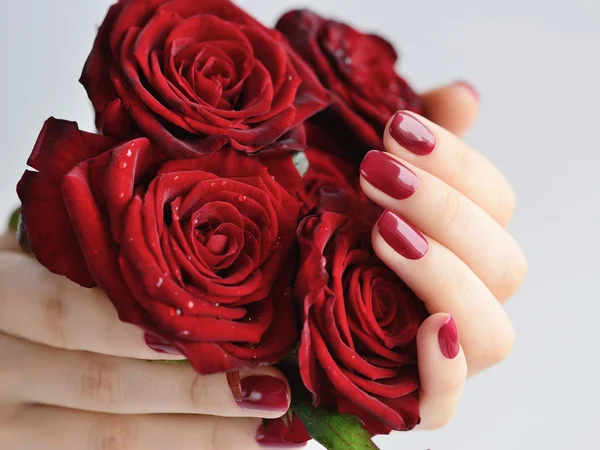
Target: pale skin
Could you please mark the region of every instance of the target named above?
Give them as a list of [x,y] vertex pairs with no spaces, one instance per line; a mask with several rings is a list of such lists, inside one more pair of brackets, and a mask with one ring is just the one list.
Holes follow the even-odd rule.
[[[262,418],[281,417],[282,412],[258,413],[243,409],[235,402],[224,375],[199,376],[188,366],[146,361],[181,358],[157,353],[146,346],[141,329],[120,322],[110,301],[99,291],[84,289],[63,278],[50,274],[30,257],[18,252],[14,236],[4,235],[0,241],[0,448],[23,450],[38,448],[48,450],[158,450],[171,449],[184,450],[259,449],[254,436]],[[517,291],[526,273],[526,263],[521,249],[505,228],[514,211],[514,193],[506,180],[488,160],[457,138],[471,126],[478,112],[478,98],[462,84],[453,84],[425,94],[429,117],[439,125],[418,117],[436,137],[436,150],[424,157],[412,154],[394,141],[386,130],[384,150],[410,168],[419,178],[419,188],[409,199],[395,200],[361,179],[362,188],[373,201],[403,217],[425,235],[430,248],[420,260],[409,260],[392,249],[374,228],[372,239],[376,254],[410,286],[424,302],[431,315],[420,327],[417,339],[421,382],[420,405],[422,418],[421,429],[438,429],[452,420],[467,378],[502,361],[513,347],[514,332],[502,304]],[[457,324],[461,347],[456,357],[449,359],[441,353],[438,332],[451,314]],[[277,369],[265,367],[241,374],[256,373],[285,378]]]

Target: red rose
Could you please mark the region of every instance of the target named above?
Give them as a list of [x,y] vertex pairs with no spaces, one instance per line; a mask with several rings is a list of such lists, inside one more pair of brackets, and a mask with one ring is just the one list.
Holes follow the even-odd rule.
[[[370,245],[371,223],[336,213],[325,212],[304,219],[298,229],[302,256],[294,291],[303,308],[303,327],[299,352],[300,371],[304,384],[312,393],[315,406],[329,405],[340,412],[357,415],[372,434],[388,433],[392,430],[410,430],[420,421],[417,392],[418,378],[416,355],[416,335],[419,326],[426,317],[424,306],[399,278],[376,257]],[[354,207],[360,212],[360,202],[355,202]]]
[[172,158],[188,157],[210,152],[228,143],[236,149],[252,154],[271,144],[296,148],[303,143],[302,121],[327,106],[329,95],[309,68],[291,49],[278,32],[266,28],[228,0],[121,0],[110,9],[101,27],[81,78],[96,111],[98,127],[103,134],[119,138],[127,138],[141,134],[152,139]]
[[360,140],[367,150],[383,147],[381,139],[386,124],[395,111],[405,109],[420,112],[422,107],[422,100],[395,71],[397,55],[392,45],[381,37],[371,34],[364,34],[343,23],[324,19],[309,10],[295,10],[287,13],[281,17],[276,27],[286,35],[292,46],[314,69],[322,83],[335,94],[333,105],[315,119],[326,123],[328,128],[339,131],[339,138],[343,139],[345,134],[349,133]]
[[[289,349],[296,337],[292,302],[288,286],[293,268],[289,262],[298,216],[298,203],[273,178],[260,161],[227,148],[208,156],[184,160],[167,160],[145,137],[118,144],[108,138],[79,131],[75,123],[50,119],[44,127],[28,162],[36,171],[26,171],[18,186],[24,221],[34,255],[49,269],[85,286],[98,285],[114,303],[122,320],[136,324],[170,342],[186,356],[199,373],[208,373],[277,362]],[[277,164],[279,177],[294,178],[293,164]]]

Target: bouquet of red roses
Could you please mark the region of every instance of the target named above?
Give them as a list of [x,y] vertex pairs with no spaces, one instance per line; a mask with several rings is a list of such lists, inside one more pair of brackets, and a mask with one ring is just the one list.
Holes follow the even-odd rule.
[[86,287],[100,287],[113,302],[121,320],[142,327],[150,337],[178,350],[199,373],[227,372],[234,379],[238,369],[278,363],[289,378],[292,390],[291,410],[282,419],[266,421],[260,431],[262,442],[305,442],[313,437],[329,449],[373,449],[372,435],[412,429],[419,421],[415,335],[426,314],[423,305],[398,277],[376,257],[370,243],[371,230],[380,212],[360,192],[358,163],[370,148],[379,148],[387,119],[398,109],[421,111],[421,100],[394,70],[397,54],[387,41],[305,10],[286,13],[274,29],[267,28],[228,0],[121,0],[108,11],[80,78],[94,107],[99,135],[80,131],[75,123],[50,118],[44,125],[17,190],[22,203],[21,231],[34,255],[48,269]]

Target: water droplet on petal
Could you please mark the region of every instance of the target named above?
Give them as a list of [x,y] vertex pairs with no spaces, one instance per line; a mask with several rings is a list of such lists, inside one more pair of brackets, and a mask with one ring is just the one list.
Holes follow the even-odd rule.
[[216,304],[213,306],[218,307],[220,306],[220,303],[216,302],[218,303],[214,303]]
[[195,306],[193,301],[190,301],[188,304],[188,308],[192,309]]
[[120,167],[118,168],[122,170],[125,169],[127,167],[127,163],[123,162],[120,162],[118,167]]
[[174,180],[176,180],[180,177],[178,175],[174,177]]
[[133,144],[130,149],[128,149],[127,154],[128,157],[131,157],[132,155],[132,153],[131,148],[133,148]]
[[221,180],[221,185],[224,186],[228,183],[226,182],[228,181],[224,180],[222,182]]
[[344,59],[344,64],[349,65],[352,63],[352,59],[348,56],[347,55]]
[[180,309],[176,309],[176,314],[179,316],[183,315],[182,314],[182,310]]
[[291,75],[288,76],[288,81],[292,81],[292,79],[293,79]]
[[187,330],[182,330],[180,334],[184,336],[185,336],[189,335],[189,331]]
[[119,195],[119,198],[123,198],[125,195],[124,191],[123,193],[122,191]]
[[157,282],[156,286],[159,287],[163,284],[164,281],[163,278],[159,278]]
[[216,186],[216,182],[211,182],[210,185],[211,187],[215,187]]
[[247,196],[245,195],[240,195],[238,198],[239,201],[242,202],[246,200],[247,198]]

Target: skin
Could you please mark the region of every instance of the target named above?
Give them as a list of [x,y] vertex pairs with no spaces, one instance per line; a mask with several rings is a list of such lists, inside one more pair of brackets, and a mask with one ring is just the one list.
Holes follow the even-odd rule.
[[[145,360],[178,359],[153,352],[145,345],[142,332],[134,326],[119,322],[110,301],[98,290],[87,290],[48,272],[31,258],[19,252],[13,235],[0,237],[0,449],[25,450],[33,448],[99,450],[182,450],[259,449],[254,437],[262,417],[273,418],[284,413],[256,413],[240,408],[233,398],[224,375],[201,376],[185,365],[159,364]],[[518,288],[527,270],[522,251],[505,229],[514,209],[514,194],[509,184],[491,163],[456,137],[468,130],[477,115],[478,99],[466,86],[457,83],[425,93],[428,114],[439,126],[419,117],[436,136],[436,150],[426,157],[413,155],[395,143],[385,131],[385,150],[411,168],[420,179],[419,189],[407,200],[394,200],[361,179],[363,190],[372,200],[404,217],[425,235],[431,248],[421,260],[411,261],[394,252],[374,229],[372,242],[379,257],[404,279],[423,300],[432,315],[420,327],[417,339],[421,385],[421,429],[436,429],[452,420],[467,377],[502,361],[511,349],[515,335],[502,305]],[[459,329],[461,348],[456,358],[448,359],[442,355],[437,332],[451,314]],[[259,368],[246,374],[264,374],[284,378],[275,368]]]

